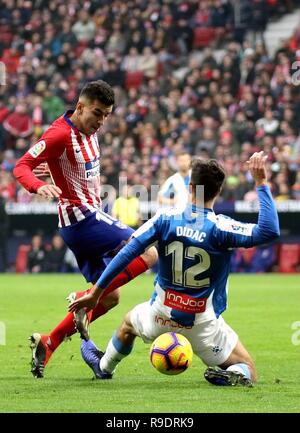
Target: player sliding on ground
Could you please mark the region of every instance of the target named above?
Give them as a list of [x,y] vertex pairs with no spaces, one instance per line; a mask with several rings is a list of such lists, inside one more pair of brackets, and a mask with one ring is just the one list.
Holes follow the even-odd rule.
[[[221,190],[225,177],[222,167],[214,160],[205,161],[198,159],[193,161],[190,185],[190,201],[184,212],[180,213],[174,209],[159,212],[135,232],[131,241],[118,254],[112,261],[89,294],[73,302],[69,307],[69,311],[76,312],[84,307],[93,309],[105,293],[102,289],[108,286],[111,280],[135,258],[151,245],[156,244],[159,254],[159,273],[155,282],[155,289],[150,301],[138,305],[126,315],[120,327],[109,342],[104,355],[89,338],[82,341],[81,352],[84,360],[92,369],[97,379],[111,378],[118,363],[130,353],[136,336],[140,336],[147,343],[151,342],[160,334],[171,331],[183,334],[191,342],[194,353],[208,366],[203,376],[214,385],[238,385],[251,386],[256,379],[256,371],[254,362],[234,331],[225,322],[221,315],[227,305],[227,284],[232,248],[243,247],[250,247],[272,241],[279,237],[278,215],[268,186],[265,165],[266,158],[262,152],[252,154],[249,163],[249,168],[255,182],[259,200],[260,208],[257,225],[241,223],[222,215],[215,215],[212,208]],[[198,185],[204,185],[204,194],[198,194]]]

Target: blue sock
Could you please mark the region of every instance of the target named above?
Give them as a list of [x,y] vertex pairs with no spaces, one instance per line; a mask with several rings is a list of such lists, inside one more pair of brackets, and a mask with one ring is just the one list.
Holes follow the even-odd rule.
[[230,371],[232,371],[237,372],[242,374],[247,378],[251,380],[251,373],[249,368],[247,364],[243,363],[238,363],[230,366],[225,370]]
[[107,372],[113,374],[119,362],[130,354],[133,348],[133,345],[126,345],[120,341],[120,340],[115,333],[109,342],[105,351],[104,355],[100,361],[100,367],[102,371]]
[[123,343],[121,341],[117,336],[118,335],[114,334],[111,341],[115,348],[120,354],[124,355],[128,355],[131,353],[133,346],[134,345],[126,345]]

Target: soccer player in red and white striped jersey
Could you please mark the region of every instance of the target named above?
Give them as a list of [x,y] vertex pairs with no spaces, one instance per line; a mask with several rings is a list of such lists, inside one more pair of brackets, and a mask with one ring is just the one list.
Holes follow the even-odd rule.
[[[108,83],[100,80],[86,84],[80,93],[75,111],[68,111],[54,122],[35,145],[28,150],[15,166],[14,175],[27,191],[52,199],[58,198],[59,231],[67,245],[75,254],[80,270],[88,282],[95,283],[105,268],[108,262],[132,235],[133,230],[103,212],[101,208],[100,189],[100,149],[96,133],[113,110],[114,100],[114,92]],[[73,315],[69,313],[49,335],[35,333],[31,336],[32,358],[32,372],[35,377],[43,377],[45,366],[53,352],[65,338],[76,332]],[[90,322],[104,314],[118,303],[119,295],[117,288],[126,283],[153,265],[157,258],[156,248],[151,248],[131,263],[126,270],[116,277],[108,291],[109,293],[88,315]],[[53,184],[47,184],[33,173],[34,168],[47,161]],[[86,292],[77,292],[77,298]]]

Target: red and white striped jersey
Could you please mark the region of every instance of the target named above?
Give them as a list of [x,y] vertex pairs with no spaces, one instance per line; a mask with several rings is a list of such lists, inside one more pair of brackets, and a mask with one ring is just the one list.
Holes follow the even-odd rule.
[[59,227],[63,227],[76,223],[101,208],[100,189],[100,151],[96,133],[90,136],[82,133],[74,126],[69,117],[72,115],[72,111],[68,111],[54,122],[35,145],[31,147],[17,163],[14,170],[14,174],[20,183],[30,192],[36,193],[38,188],[46,183],[32,173],[33,169],[43,162],[47,162],[49,167],[53,183],[59,187],[62,191],[58,201]]

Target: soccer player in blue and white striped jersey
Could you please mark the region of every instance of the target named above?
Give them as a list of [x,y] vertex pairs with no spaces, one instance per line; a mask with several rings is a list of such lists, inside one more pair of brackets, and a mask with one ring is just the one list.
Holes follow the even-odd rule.
[[209,367],[205,372],[205,379],[216,385],[234,385],[239,384],[249,386],[256,380],[256,370],[253,360],[233,329],[227,325],[221,315],[227,305],[227,281],[229,273],[230,259],[233,248],[260,245],[275,240],[279,235],[279,225],[277,212],[268,186],[265,164],[266,158],[261,151],[252,155],[249,161],[249,169],[255,181],[260,207],[257,224],[242,223],[222,215],[216,215],[213,210],[214,203],[221,190],[225,177],[222,167],[214,160],[205,161],[200,159],[193,160],[190,187],[190,201],[183,212],[173,209],[161,211],[136,231],[128,245],[121,250],[101,276],[90,294],[74,302],[70,307],[70,311],[74,312],[84,307],[93,308],[103,290],[118,273],[131,261],[152,245],[156,245],[159,257],[159,272],[155,280],[154,291],[151,300],[138,305],[126,315],[119,329],[109,342],[105,354],[99,351],[91,340],[82,342],[82,355],[87,364],[91,367],[98,378],[110,378],[119,362],[131,352],[135,337],[139,336],[146,342],[151,342],[160,334],[171,331],[180,333],[187,337],[191,343],[195,354]]
[[189,194],[189,187],[191,171],[190,169],[191,163],[191,157],[189,153],[185,151],[181,151],[176,157],[176,163],[178,171],[174,174],[166,179],[158,193],[158,204],[163,208],[172,207],[170,206],[179,208],[183,210],[186,206],[188,202]]

